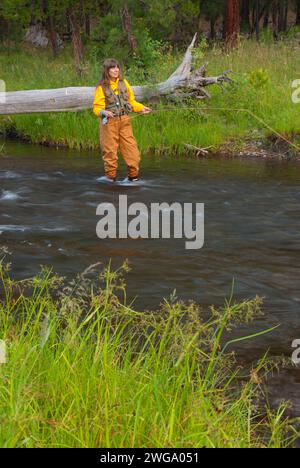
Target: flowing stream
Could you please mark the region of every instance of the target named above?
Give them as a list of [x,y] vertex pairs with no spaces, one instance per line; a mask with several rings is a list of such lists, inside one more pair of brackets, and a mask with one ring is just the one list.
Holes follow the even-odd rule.
[[[146,309],[157,308],[163,298],[169,296],[175,289],[178,298],[195,300],[207,308],[212,304],[221,305],[232,293],[235,300],[263,296],[265,316],[249,326],[244,326],[234,331],[234,338],[263,330],[280,324],[279,328],[270,334],[236,346],[239,357],[250,361],[258,359],[268,348],[273,355],[283,354],[291,360],[293,340],[300,339],[300,166],[287,162],[211,158],[199,159],[188,159],[169,156],[143,158],[143,185],[136,187],[108,187],[96,181],[103,174],[100,156],[95,153],[59,150],[13,142],[5,142],[5,154],[0,155],[0,246],[6,246],[12,253],[12,275],[17,278],[26,278],[38,272],[41,265],[51,265],[57,273],[71,278],[97,262],[107,263],[111,258],[113,267],[118,267],[128,258],[132,271],[127,275],[128,297],[135,300],[135,308]],[[205,246],[200,250],[185,250],[185,241],[181,239],[131,240],[99,240],[96,235],[96,209],[99,203],[117,203],[120,194],[127,194],[129,203],[142,201],[148,206],[154,202],[194,202],[205,203]],[[293,404],[292,415],[300,415],[300,369],[291,365],[269,380],[269,391],[272,404],[288,398]],[[124,164],[120,164],[120,176],[125,174]]]

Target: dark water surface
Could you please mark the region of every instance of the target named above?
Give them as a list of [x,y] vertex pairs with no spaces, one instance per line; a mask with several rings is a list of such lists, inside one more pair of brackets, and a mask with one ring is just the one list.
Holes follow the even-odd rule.
[[[239,336],[281,324],[280,328],[270,335],[239,345],[239,354],[246,359],[254,359],[270,348],[273,354],[283,353],[290,358],[292,351],[291,344],[294,339],[300,339],[300,277],[299,273],[300,251],[300,167],[289,163],[252,160],[209,159],[197,160],[169,157],[146,157],[143,163],[144,185],[134,188],[118,187],[114,189],[100,184],[95,180],[103,173],[100,157],[94,153],[80,153],[7,142],[4,155],[0,156],[0,245],[5,245],[13,254],[13,275],[18,278],[25,278],[38,272],[41,265],[51,265],[57,273],[72,277],[98,261],[107,263],[111,257],[114,266],[119,266],[128,258],[132,269],[127,278],[129,298],[136,298],[136,308],[154,308],[175,289],[180,298],[193,299],[205,306],[222,304],[230,295],[234,280],[234,298],[238,300],[260,295],[265,298],[265,317],[258,320],[250,329],[244,327],[234,333]],[[205,202],[205,247],[198,251],[186,251],[184,240],[99,240],[96,235],[96,207],[103,202],[117,203],[119,194],[127,194],[130,202],[145,202],[148,206],[153,202]],[[270,390],[272,401],[277,402],[283,398],[291,399],[294,404],[293,414],[300,414],[300,369],[290,367],[275,378]],[[120,174],[126,175],[122,164]]]

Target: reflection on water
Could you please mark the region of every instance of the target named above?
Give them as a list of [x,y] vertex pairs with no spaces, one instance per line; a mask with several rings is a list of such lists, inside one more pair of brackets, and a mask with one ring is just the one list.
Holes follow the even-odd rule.
[[[176,288],[178,297],[197,300],[205,306],[212,304],[222,304],[233,288],[235,299],[247,298],[259,295],[265,298],[266,317],[258,321],[250,330],[255,331],[281,323],[281,328],[271,335],[240,345],[239,354],[249,359],[259,355],[269,347],[276,353],[283,352],[290,357],[292,340],[300,337],[300,283],[299,272],[300,250],[300,167],[287,163],[211,159],[199,160],[149,157],[144,160],[143,168],[144,184],[133,188],[121,186],[115,188],[99,184],[96,179],[101,175],[102,163],[96,154],[75,154],[65,151],[7,143],[6,148],[7,156],[0,156],[0,243],[13,252],[13,274],[17,277],[27,277],[37,272],[43,264],[53,265],[56,272],[71,276],[100,261],[105,263],[111,258],[114,266],[118,266],[128,258],[133,271],[127,277],[129,297],[136,298],[136,307],[145,308],[155,307]],[[149,206],[151,202],[205,202],[205,247],[198,251],[186,251],[182,240],[99,240],[96,236],[96,208],[100,202],[117,203],[119,194],[128,194],[128,202],[142,202]],[[298,369],[288,371],[291,391],[281,384],[272,387],[275,400],[289,395],[293,399],[299,389],[300,381]],[[237,330],[237,335],[249,334],[249,328]],[[121,174],[125,177],[125,170],[122,164]]]

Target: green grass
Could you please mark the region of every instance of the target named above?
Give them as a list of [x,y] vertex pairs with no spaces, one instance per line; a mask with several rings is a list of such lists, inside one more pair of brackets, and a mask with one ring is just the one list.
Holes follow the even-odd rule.
[[15,282],[9,276],[9,269],[1,260],[1,282],[4,290],[0,304],[0,337],[7,342],[7,363],[0,365],[0,447],[252,447],[285,447],[291,445],[297,433],[284,415],[285,404],[273,412],[263,404],[260,380],[266,372],[266,358],[255,364],[251,373],[238,367],[228,349],[224,351],[223,332],[236,324],[253,320],[260,312],[261,300],[247,300],[240,304],[229,303],[219,310],[212,308],[210,318],[205,318],[202,309],[194,303],[185,304],[172,297],[164,302],[157,313],[135,311],[127,304],[123,275],[124,267],[115,273],[108,268],[100,274],[97,288],[85,273],[68,285],[45,269],[40,275],[27,281]]
[[[224,92],[217,86],[210,87],[212,99],[199,102],[192,101],[182,104],[189,107],[199,107],[199,111],[182,109],[180,104],[172,111],[160,111],[150,116],[135,116],[133,121],[136,135],[140,146],[144,152],[152,150],[170,150],[182,152],[185,143],[202,147],[213,146],[216,150],[225,144],[233,141],[238,146],[246,137],[252,139],[264,138],[271,135],[275,131],[283,134],[299,145],[300,121],[299,105],[293,104],[291,97],[292,93],[292,82],[299,78],[299,47],[293,43],[279,42],[275,44],[260,44],[250,41],[242,41],[237,49],[227,54],[219,47],[204,50],[196,50],[197,65],[209,60],[209,75],[217,75],[226,70],[232,69],[235,86],[227,86]],[[75,73],[70,50],[66,49],[54,60],[48,51],[41,52],[27,48],[26,51],[3,53],[0,57],[0,74],[7,84],[7,90],[50,88],[69,86],[93,86],[98,82],[100,71],[100,64],[87,55],[83,76],[79,78]],[[18,133],[35,143],[45,143],[68,146],[72,148],[99,149],[98,121],[90,110],[78,113],[46,114],[24,115],[0,118],[0,129],[15,127]],[[147,83],[154,83],[166,79],[176,67],[181,58],[178,53],[167,52],[161,56],[161,62],[153,64],[147,71]],[[143,84],[142,71],[133,65],[126,70],[126,75],[132,84]],[[232,111],[230,109],[248,109],[272,127],[272,131],[247,113]],[[154,105],[155,109],[162,110],[166,103]],[[228,110],[215,110],[211,108],[224,108]],[[210,109],[201,111],[204,106]]]

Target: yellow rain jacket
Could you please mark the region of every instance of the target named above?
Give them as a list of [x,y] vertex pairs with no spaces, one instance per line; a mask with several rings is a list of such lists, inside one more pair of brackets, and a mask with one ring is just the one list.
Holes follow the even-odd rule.
[[[105,95],[101,85],[96,89],[95,96],[93,106],[93,110],[94,114],[98,117],[100,116],[100,111],[105,110],[106,106]],[[129,99],[128,101],[132,108],[134,112],[140,112],[146,107],[142,104],[137,102],[135,99],[134,93],[132,89],[127,80],[123,79],[124,82],[128,91]],[[110,86],[113,91],[118,90],[118,86],[119,78],[115,81],[110,81]],[[118,94],[118,91],[115,93]]]

